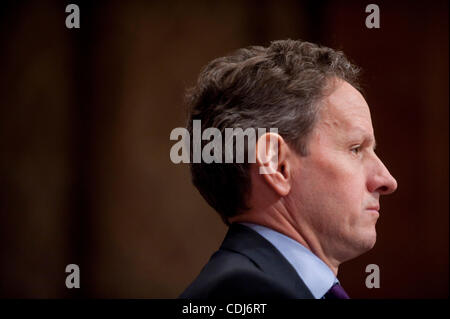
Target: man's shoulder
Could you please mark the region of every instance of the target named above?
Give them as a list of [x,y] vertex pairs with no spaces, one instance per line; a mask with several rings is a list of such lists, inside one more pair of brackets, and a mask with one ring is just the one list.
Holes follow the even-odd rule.
[[180,298],[196,298],[200,299],[209,298],[223,299],[240,298],[312,298],[311,293],[292,266],[272,244],[255,231],[243,225],[232,224],[220,248],[211,258],[191,285],[181,294]]
[[261,269],[248,257],[240,253],[226,250],[218,250],[211,258],[191,285],[181,294],[180,298],[205,299],[203,298],[214,299],[247,298],[259,298],[263,297],[272,298],[276,297],[285,298],[289,298],[289,293],[282,287],[268,274]]

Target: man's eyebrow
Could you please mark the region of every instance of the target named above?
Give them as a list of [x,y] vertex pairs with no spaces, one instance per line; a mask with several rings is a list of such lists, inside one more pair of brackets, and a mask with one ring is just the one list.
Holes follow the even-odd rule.
[[374,135],[370,135],[367,131],[357,126],[353,128],[353,130],[358,132],[362,134],[362,135],[365,140],[373,143],[373,149],[375,150],[377,146],[377,143]]
[[373,145],[373,150],[375,150],[377,146],[377,142],[376,141],[375,136],[373,136],[366,134],[364,137],[367,141]]

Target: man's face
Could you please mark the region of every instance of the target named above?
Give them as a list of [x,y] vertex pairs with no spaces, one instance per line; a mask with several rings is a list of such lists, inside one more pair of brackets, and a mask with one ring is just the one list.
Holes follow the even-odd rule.
[[379,203],[380,195],[392,193],[397,187],[397,183],[374,152],[375,141],[369,108],[363,96],[347,82],[339,81],[331,94],[324,98],[315,127],[311,133],[308,145],[309,155],[297,157],[293,175],[294,180],[289,202],[294,208],[297,227],[313,236],[325,254],[341,262],[355,257],[372,248],[376,240],[375,224],[379,216]]

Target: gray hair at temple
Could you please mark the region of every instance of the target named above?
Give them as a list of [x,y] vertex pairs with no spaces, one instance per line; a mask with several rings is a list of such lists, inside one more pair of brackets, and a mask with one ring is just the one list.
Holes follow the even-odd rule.
[[[214,127],[220,130],[223,136],[225,128],[268,128],[277,128],[280,136],[301,156],[308,156],[308,136],[317,120],[321,100],[327,93],[327,89],[334,79],[341,79],[360,89],[358,82],[359,68],[351,63],[342,52],[304,41],[281,40],[272,42],[269,47],[253,46],[237,50],[233,54],[213,60],[202,69],[195,86],[187,91],[188,119],[187,128],[192,138],[192,120],[201,120],[202,128]],[[248,162],[240,163],[195,163],[191,160],[190,168],[193,183],[204,198],[220,215],[227,225],[227,219],[249,209],[247,201],[251,188],[251,180]]]

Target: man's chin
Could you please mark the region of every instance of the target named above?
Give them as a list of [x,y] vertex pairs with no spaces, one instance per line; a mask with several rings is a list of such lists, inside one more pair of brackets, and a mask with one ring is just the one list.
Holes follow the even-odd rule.
[[375,246],[377,235],[375,229],[373,229],[370,233],[366,233],[364,237],[364,238],[361,239],[361,244],[360,246],[361,254],[366,252],[370,250]]
[[376,233],[374,229],[373,231],[369,232],[371,233],[366,232],[357,240],[356,240],[352,243],[354,254],[351,259],[355,258],[369,251],[375,246],[376,240]]
[[376,240],[376,232],[368,234],[367,232],[363,234],[365,236],[360,236],[357,238],[353,237],[351,240],[347,241],[344,247],[346,247],[342,252],[338,259],[342,263],[356,258],[371,250],[375,246]]

